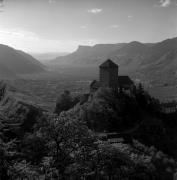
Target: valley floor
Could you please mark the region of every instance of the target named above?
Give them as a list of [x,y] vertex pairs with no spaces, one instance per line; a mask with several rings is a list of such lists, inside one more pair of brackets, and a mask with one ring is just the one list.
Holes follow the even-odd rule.
[[[52,111],[54,110],[56,102],[57,99],[64,90],[69,90],[73,95],[74,96],[78,96],[76,95],[81,94],[89,92],[89,86],[92,80],[96,79],[97,75],[94,74],[96,73],[89,73],[87,72],[89,69],[84,73],[82,69],[76,70],[77,69],[72,70],[72,74],[70,69],[65,70],[65,71],[62,69],[58,69],[58,71],[46,73],[47,74],[33,75],[27,76],[14,80],[8,80],[8,83],[15,87],[23,93],[24,93],[32,97],[30,101],[38,102],[44,109]],[[171,85],[165,84],[159,84],[153,83],[153,85],[145,87],[145,88],[153,97],[158,98],[161,102],[172,100],[177,100],[177,94],[176,96],[177,88],[175,85],[169,84]]]
[[64,90],[68,90],[74,95],[72,96],[76,96],[80,94],[88,92],[89,88],[90,81],[84,80],[64,80],[64,81],[60,79],[40,80],[42,79],[18,79],[10,82],[10,83],[23,93],[28,95],[31,97],[31,101],[38,102],[42,108],[46,109],[47,110],[53,111],[55,107],[57,98],[58,98],[60,94],[64,92]]

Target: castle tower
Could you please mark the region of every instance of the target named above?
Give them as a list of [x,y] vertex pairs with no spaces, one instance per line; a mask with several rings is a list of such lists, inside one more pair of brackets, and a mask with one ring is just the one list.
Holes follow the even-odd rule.
[[100,80],[101,86],[112,88],[116,89],[117,87],[118,89],[118,65],[114,63],[114,62],[109,59],[107,60],[102,64],[101,64],[99,68],[100,68],[100,72],[99,77],[100,75]]

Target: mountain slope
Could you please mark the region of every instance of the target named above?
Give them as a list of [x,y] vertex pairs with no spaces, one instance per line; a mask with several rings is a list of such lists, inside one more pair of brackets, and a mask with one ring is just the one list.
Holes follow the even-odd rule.
[[177,37],[172,39],[168,39],[164,41],[157,43],[142,43],[134,41],[134,42],[119,44],[108,44],[103,45],[99,44],[92,47],[86,46],[80,46],[77,51],[64,57],[60,57],[50,62],[53,66],[65,64],[73,66],[79,66],[88,67],[89,65],[93,67],[94,66],[96,67],[108,58],[110,58],[118,64],[119,64],[119,72],[122,74],[127,74],[132,76],[132,77],[140,79],[146,81],[168,81],[170,78],[170,81],[175,79],[177,74]]
[[18,49],[18,53],[22,55],[24,58],[28,60],[35,65],[36,65],[42,68],[43,69],[47,68],[46,67],[32,56],[31,55],[19,50]]
[[59,57],[51,61],[51,64],[74,65],[78,66],[91,65],[98,64],[106,58],[104,57],[106,57],[114,51],[124,46],[126,44],[122,43],[120,44],[99,44],[92,47],[90,46],[79,46],[79,48],[74,52],[68,55],[61,57]]
[[149,48],[150,47],[145,44],[139,42],[135,42],[135,41],[127,44],[123,47],[113,52],[109,55],[109,59],[110,58],[116,62],[119,66],[120,73],[126,74],[130,74],[136,72],[140,67],[141,63],[142,63],[145,56],[146,56],[146,52],[147,52]]
[[159,43],[155,44],[154,46],[150,47],[143,58],[143,60],[139,69],[139,73],[144,74],[146,74],[146,79],[152,80],[153,81],[164,82],[171,82],[175,80],[176,79],[177,71],[177,38],[172,38],[174,39],[168,39]]
[[68,52],[50,52],[46,53],[32,53],[31,55],[35,58],[41,62],[47,62],[60,56],[65,56],[69,54]]
[[[26,53],[14,49],[5,45],[0,45],[0,63],[5,69],[6,70],[7,68],[7,74],[25,74],[36,73],[45,71],[45,67],[39,62],[31,56]],[[4,74],[1,70],[0,73]]]
[[1,80],[3,78],[7,78],[16,77],[16,74],[4,65],[0,63],[0,74]]

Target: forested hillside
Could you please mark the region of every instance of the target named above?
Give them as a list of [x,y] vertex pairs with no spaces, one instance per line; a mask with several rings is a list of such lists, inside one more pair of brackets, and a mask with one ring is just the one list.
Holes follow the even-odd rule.
[[[92,97],[88,94],[72,97],[69,91],[65,91],[58,99],[56,106],[55,113],[45,111],[33,104],[29,102],[27,96],[20,93],[21,98],[16,90],[4,83],[1,83],[1,98],[0,103],[1,111],[0,124],[1,122],[0,139],[0,145],[1,160],[0,167],[0,179],[22,179],[32,177],[35,179],[107,179],[159,179],[170,180],[176,172],[177,165],[175,160],[176,156],[176,139],[172,138],[173,135],[169,133],[173,129],[174,134],[177,125],[174,120],[177,115],[161,117],[161,108],[158,101],[150,96],[145,92],[141,86],[137,87],[133,94],[130,96],[122,92],[114,94],[110,89],[99,89]],[[170,117],[172,119],[171,124],[167,124]],[[110,137],[116,135],[116,138]]]

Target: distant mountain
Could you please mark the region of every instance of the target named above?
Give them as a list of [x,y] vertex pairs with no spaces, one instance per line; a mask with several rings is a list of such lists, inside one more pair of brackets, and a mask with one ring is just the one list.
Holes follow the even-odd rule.
[[69,54],[70,53],[64,52],[58,52],[60,53],[56,52],[50,52],[48,53],[31,53],[32,56],[41,62],[48,62],[48,61],[56,58],[61,56],[65,56]]
[[99,62],[104,60],[107,56],[116,50],[124,46],[126,44],[122,43],[119,43],[121,44],[99,44],[92,47],[88,46],[79,46],[77,50],[77,51],[74,52],[68,55],[61,57],[59,57],[51,61],[52,64],[72,65],[80,66],[89,65],[93,65],[99,63]]
[[28,54],[24,52],[16,50],[8,46],[0,44],[0,77],[14,77],[15,75],[22,74],[27,74],[43,72],[45,71],[45,66]]
[[122,74],[126,74],[130,75],[135,78],[151,81],[159,81],[164,82],[170,80],[170,81],[175,80],[177,73],[177,37],[172,39],[168,39],[161,42],[155,43],[142,43],[134,41],[134,42],[118,44],[99,44],[92,47],[86,46],[80,46],[75,52],[70,54],[63,57],[59,57],[50,62],[55,66],[58,65],[67,65],[88,67],[91,66],[97,66],[108,58],[110,58],[119,64],[119,72]]
[[138,71],[142,74],[146,74],[146,78],[158,81],[160,80],[165,83],[165,82],[172,83],[176,80],[177,74],[177,38],[172,38],[174,39],[168,39],[159,43],[156,44],[148,49],[141,64],[141,69]]
[[46,68],[45,65],[44,65],[37,60],[32,56],[31,55],[19,50],[18,53],[20,53],[23,57],[24,55],[25,59],[27,59],[34,64],[44,69]]

